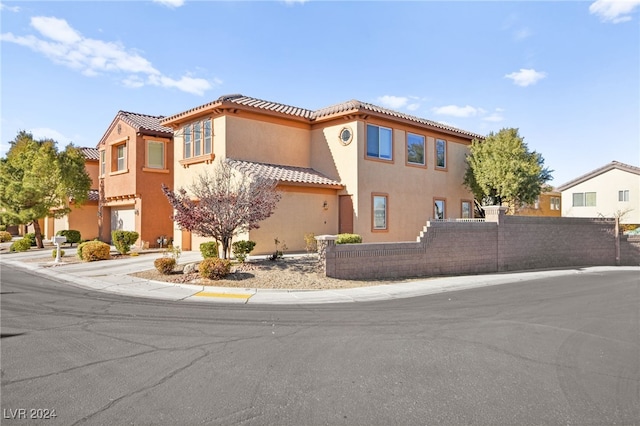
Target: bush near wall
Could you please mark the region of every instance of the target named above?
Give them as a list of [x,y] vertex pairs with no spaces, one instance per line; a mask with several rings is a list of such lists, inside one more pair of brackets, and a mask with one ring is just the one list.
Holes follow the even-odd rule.
[[74,243],[79,243],[83,240],[81,240],[81,235],[80,231],[74,230],[61,230],[56,233],[56,235],[61,236],[65,236],[66,238],[66,242],[73,246]]
[[245,262],[246,258],[249,254],[254,248],[256,244],[256,241],[246,240],[242,240],[232,243],[232,250],[235,256],[241,263]]
[[78,246],[77,251],[77,256],[81,259],[85,261],[91,261],[106,260],[111,258],[109,245],[100,241],[91,241],[82,243]]
[[9,232],[5,231],[0,231],[0,242],[7,242],[12,240],[12,236]]
[[362,243],[362,238],[360,235],[356,234],[337,234],[336,244],[357,244]]
[[36,246],[36,242],[35,233],[28,233],[24,235],[23,239],[27,239],[30,243],[30,246]]
[[139,237],[139,233],[134,231],[114,230],[112,233],[112,241],[117,251],[121,254],[127,254],[130,250],[131,246],[135,244]]

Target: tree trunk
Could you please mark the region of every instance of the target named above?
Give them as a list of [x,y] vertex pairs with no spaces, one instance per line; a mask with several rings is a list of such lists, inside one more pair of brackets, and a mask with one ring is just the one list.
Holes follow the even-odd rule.
[[229,248],[230,238],[222,238],[221,242],[222,244],[222,259],[227,259],[228,250]]
[[36,244],[37,248],[44,248],[44,244],[43,243],[41,229],[38,220],[35,220],[32,222],[34,229]]

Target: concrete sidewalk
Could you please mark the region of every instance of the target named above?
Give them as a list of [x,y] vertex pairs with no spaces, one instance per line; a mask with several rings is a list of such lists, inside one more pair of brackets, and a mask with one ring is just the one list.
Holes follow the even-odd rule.
[[[0,265],[11,265],[78,286],[106,292],[138,297],[162,299],[176,301],[230,303],[253,304],[308,304],[376,301],[411,297],[539,279],[548,277],[580,274],[603,271],[632,270],[640,272],[640,267],[597,267],[449,277],[431,278],[423,280],[336,290],[282,290],[247,288],[216,287],[187,284],[176,284],[134,277],[129,274],[154,268],[153,261],[158,257],[148,255],[134,256],[114,262],[85,262],[56,265],[54,261],[37,261],[51,255],[52,248],[15,253],[3,252],[0,256]],[[180,259],[181,264],[202,260],[199,251],[182,252]],[[75,255],[75,248],[64,248],[67,257]]]

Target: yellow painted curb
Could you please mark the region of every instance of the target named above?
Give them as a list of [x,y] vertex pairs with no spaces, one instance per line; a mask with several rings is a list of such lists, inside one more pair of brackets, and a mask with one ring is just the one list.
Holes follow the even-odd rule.
[[207,297],[227,298],[246,299],[250,298],[253,294],[245,294],[223,293],[201,292],[194,294],[194,296]]

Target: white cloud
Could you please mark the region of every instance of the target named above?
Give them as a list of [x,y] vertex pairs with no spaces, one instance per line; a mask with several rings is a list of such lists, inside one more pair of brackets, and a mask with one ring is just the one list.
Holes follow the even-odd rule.
[[519,86],[525,87],[536,83],[540,80],[546,77],[546,72],[539,72],[533,69],[521,69],[517,72],[513,72],[504,76],[506,78],[512,79],[514,83]]
[[445,115],[457,117],[472,117],[484,113],[484,109],[477,108],[467,105],[463,107],[458,106],[454,105],[446,105],[448,106],[436,107],[432,108],[432,112],[437,115]]
[[92,77],[106,73],[127,73],[126,77],[121,80],[125,87],[140,87],[144,85],[150,85],[168,88],[174,88],[189,93],[200,95],[213,87],[211,83],[205,79],[186,76],[175,79],[164,75],[153,66],[151,62],[136,52],[118,43],[86,38],[73,28],[63,19],[52,17],[32,17],[31,26],[45,38],[39,38],[33,35],[17,36],[11,33],[0,34],[0,40],[15,43],[29,48],[46,56],[54,62],[79,71],[84,75]]
[[171,8],[175,8],[183,6],[185,2],[184,0],[153,0],[153,2],[158,3]]
[[16,6],[8,6],[3,3],[0,3],[0,10],[5,11],[13,12],[15,13],[20,12],[20,7]]
[[591,14],[598,15],[603,22],[610,22],[615,24],[632,20],[631,14],[640,4],[640,0],[598,0],[590,5],[589,10]]
[[377,102],[379,102],[382,106],[393,109],[399,109],[403,107],[407,104],[409,99],[406,97],[401,97],[389,95],[385,95],[377,98]]

